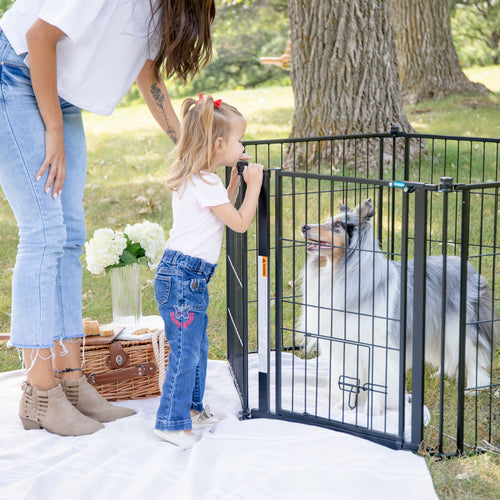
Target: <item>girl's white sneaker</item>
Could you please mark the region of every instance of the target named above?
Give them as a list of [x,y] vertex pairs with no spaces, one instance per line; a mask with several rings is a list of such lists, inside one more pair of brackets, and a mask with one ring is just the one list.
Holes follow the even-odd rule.
[[222,418],[211,413],[209,406],[205,406],[204,410],[198,413],[191,417],[192,423],[192,429],[197,430],[207,428],[215,425],[219,423],[222,419]]
[[161,439],[170,443],[178,446],[184,449],[188,449],[192,447],[195,443],[201,439],[200,437],[195,434],[186,434],[183,430],[179,431],[170,431],[164,430],[154,429],[154,434]]

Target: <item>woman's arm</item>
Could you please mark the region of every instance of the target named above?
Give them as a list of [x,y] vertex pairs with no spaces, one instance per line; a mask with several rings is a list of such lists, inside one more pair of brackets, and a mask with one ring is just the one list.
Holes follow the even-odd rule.
[[65,154],[62,116],[57,89],[57,77],[56,44],[64,34],[60,29],[41,20],[37,19],[28,31],[26,35],[32,84],[37,102],[45,127],[45,158],[37,174],[37,180],[50,168],[44,189],[47,194],[52,186],[52,194],[54,198],[61,194],[65,178]]
[[151,113],[161,127],[176,145],[180,134],[180,123],[172,106],[163,80],[157,81],[155,78],[154,61],[147,60],[136,80],[139,89]]

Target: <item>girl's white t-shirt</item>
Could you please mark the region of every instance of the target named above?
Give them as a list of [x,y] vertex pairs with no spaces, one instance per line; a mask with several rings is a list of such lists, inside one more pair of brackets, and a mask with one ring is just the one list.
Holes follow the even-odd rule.
[[194,175],[183,183],[179,190],[173,192],[172,199],[173,225],[169,234],[170,238],[167,242],[167,248],[195,257],[200,258],[215,265],[219,257],[222,242],[224,223],[214,213],[210,208],[230,202],[227,191],[218,175],[214,173],[203,173],[199,175]]
[[[57,83],[59,96],[77,107],[102,115],[110,115],[133,83],[148,59],[154,59],[159,49],[160,37],[154,29],[155,22],[151,23],[151,9],[149,0],[17,0],[0,21],[0,26],[17,54],[27,53],[26,32],[38,18],[58,28],[66,34],[57,42]],[[153,5],[157,5],[159,0],[154,0]],[[29,65],[29,58],[25,62]]]

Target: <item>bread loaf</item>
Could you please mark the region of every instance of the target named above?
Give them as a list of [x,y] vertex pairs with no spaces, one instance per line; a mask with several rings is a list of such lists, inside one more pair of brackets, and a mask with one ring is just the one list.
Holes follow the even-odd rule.
[[99,322],[94,320],[84,319],[83,322],[83,331],[86,336],[90,336],[99,335],[100,331]]
[[110,336],[112,336],[114,333],[114,329],[112,326],[108,325],[101,325],[100,328],[100,335],[105,337]]

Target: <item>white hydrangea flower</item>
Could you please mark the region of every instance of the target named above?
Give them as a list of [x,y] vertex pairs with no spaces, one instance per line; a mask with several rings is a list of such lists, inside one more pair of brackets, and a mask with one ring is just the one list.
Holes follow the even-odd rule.
[[127,245],[127,241],[123,233],[114,231],[109,228],[102,228],[95,231],[92,239],[85,243],[87,269],[94,274],[100,274],[104,272],[107,267],[118,263],[123,252]]
[[160,261],[166,246],[166,240],[164,230],[159,224],[148,221],[144,221],[144,222],[126,226],[124,232],[132,242],[139,243],[144,250],[147,258],[149,267],[152,269],[156,268]]

